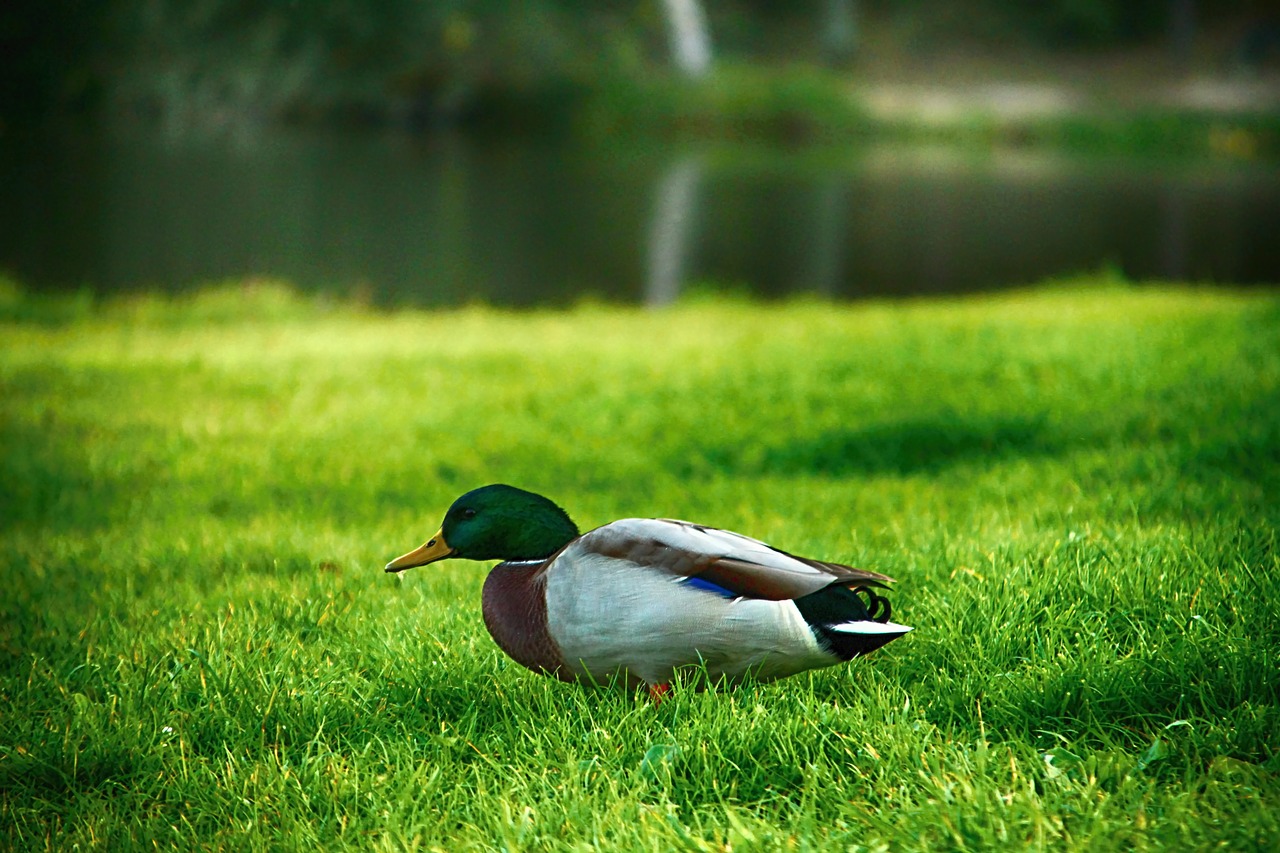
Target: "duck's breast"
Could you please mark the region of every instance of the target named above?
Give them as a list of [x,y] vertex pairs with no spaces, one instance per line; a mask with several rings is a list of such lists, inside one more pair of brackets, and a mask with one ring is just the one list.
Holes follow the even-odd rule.
[[549,632],[545,592],[546,586],[545,561],[531,562],[503,562],[494,567],[486,579],[482,594],[482,612],[487,629],[500,648],[520,664],[534,671],[555,676],[564,680],[574,680],[574,674],[565,668],[560,650]]

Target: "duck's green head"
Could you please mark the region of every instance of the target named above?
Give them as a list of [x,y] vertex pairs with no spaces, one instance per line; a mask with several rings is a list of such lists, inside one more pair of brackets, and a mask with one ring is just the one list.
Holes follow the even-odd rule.
[[422,546],[391,561],[384,569],[388,572],[397,572],[451,557],[479,560],[531,560],[547,558],[578,536],[578,530],[564,510],[545,497],[507,485],[497,484],[478,488],[459,497],[448,510],[439,531]]

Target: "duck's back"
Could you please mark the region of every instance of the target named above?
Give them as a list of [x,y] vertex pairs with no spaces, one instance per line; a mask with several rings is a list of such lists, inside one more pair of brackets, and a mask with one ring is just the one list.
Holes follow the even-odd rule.
[[577,539],[553,560],[546,573],[547,626],[566,669],[578,677],[604,681],[620,677],[656,684],[668,682],[678,667],[704,666],[711,677],[739,678],[750,671],[759,679],[779,678],[844,660],[822,643],[790,597],[818,591],[833,583],[833,574],[747,537],[714,528],[661,519],[624,519],[592,531]]

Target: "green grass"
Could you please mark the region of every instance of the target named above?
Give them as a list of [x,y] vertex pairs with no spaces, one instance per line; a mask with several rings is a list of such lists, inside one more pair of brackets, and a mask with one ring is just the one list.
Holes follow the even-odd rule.
[[[314,301],[268,285],[217,288],[184,299],[59,300],[0,290],[0,848],[27,850],[88,848],[837,850],[1269,848],[1280,831],[1280,293],[1080,281],[995,297],[840,306],[809,301],[770,305],[704,296],[661,311],[586,305],[568,311],[391,313]],[[508,481],[555,497],[585,528],[627,515],[671,515],[740,530],[802,554],[866,566],[897,576],[894,616],[918,630],[865,660],[780,682],[705,693],[680,691],[655,709],[643,695],[580,688],[530,674],[497,652],[478,615],[483,566],[455,561],[390,577],[381,564],[424,540],[457,493],[490,481]]]
[[852,96],[847,78],[826,70],[804,66],[780,69],[729,64],[699,83],[660,73],[643,76],[605,76],[591,87],[576,125],[593,137],[616,139],[619,133],[642,137],[653,134],[683,138],[758,140],[790,143],[865,140],[877,129],[860,103]]
[[575,99],[538,98],[519,109],[503,107],[500,114],[571,122],[588,136],[614,140],[620,135],[817,144],[886,141],[914,144],[944,144],[978,150],[1019,147],[1091,153],[1271,161],[1280,157],[1280,115],[1265,110],[1245,109],[1225,113],[1187,107],[1153,104],[1137,107],[1112,103],[1103,98],[1089,106],[1041,115],[1010,116],[975,104],[948,119],[926,118],[906,112],[897,116],[881,115],[864,104],[865,95],[847,75],[816,67],[761,67],[727,63],[699,84],[660,73],[641,77],[606,75],[578,89],[579,111],[565,108]]

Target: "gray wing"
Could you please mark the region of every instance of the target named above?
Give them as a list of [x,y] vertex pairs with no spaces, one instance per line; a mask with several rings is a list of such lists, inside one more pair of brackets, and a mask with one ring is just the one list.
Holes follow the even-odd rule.
[[650,570],[702,580],[743,597],[776,601],[799,598],[834,584],[885,586],[893,580],[882,574],[839,564],[797,557],[740,534],[682,521],[666,519],[623,519],[588,532],[570,546],[632,563]]

